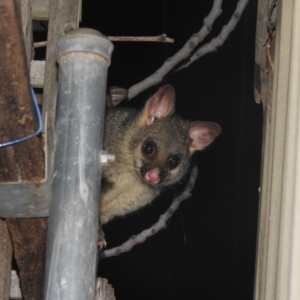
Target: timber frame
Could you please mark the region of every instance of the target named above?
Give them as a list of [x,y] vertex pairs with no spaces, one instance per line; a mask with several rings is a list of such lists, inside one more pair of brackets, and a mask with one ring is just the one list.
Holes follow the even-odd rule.
[[[53,166],[53,128],[55,120],[57,85],[57,73],[56,52],[57,40],[71,30],[78,28],[81,14],[81,0],[69,0],[65,1],[55,0],[9,0],[0,2],[0,42],[1,46],[0,55],[0,76],[1,80],[0,93],[0,138],[1,142],[9,141],[32,133],[37,127],[36,115],[30,94],[30,83],[35,87],[44,87],[42,104],[44,129],[41,135],[12,147],[0,148],[0,188],[1,194],[0,217],[5,218],[0,220],[0,235],[1,241],[0,252],[1,260],[4,264],[0,271],[0,298],[6,300],[9,296],[12,255],[16,261],[18,267],[23,299],[43,299],[43,293],[46,249],[47,219],[49,212],[50,197],[49,188],[51,182]],[[32,19],[39,20],[49,20],[47,55],[45,62],[32,60],[34,54],[32,24]]]
[[300,177],[300,109],[300,22],[299,18],[300,12],[300,2],[295,0],[259,0],[258,7],[256,50],[256,101],[263,101],[264,111],[263,162],[262,167],[260,210],[260,218],[258,232],[255,293],[255,300],[293,300],[300,299],[300,207],[300,191],[299,187]]

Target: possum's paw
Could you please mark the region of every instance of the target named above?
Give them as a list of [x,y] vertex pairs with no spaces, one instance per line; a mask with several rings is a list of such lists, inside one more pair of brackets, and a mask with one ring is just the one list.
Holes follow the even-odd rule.
[[98,234],[98,239],[97,244],[99,252],[100,251],[105,248],[106,248],[107,244],[107,243],[105,239],[105,235],[102,229],[101,225],[99,225]]

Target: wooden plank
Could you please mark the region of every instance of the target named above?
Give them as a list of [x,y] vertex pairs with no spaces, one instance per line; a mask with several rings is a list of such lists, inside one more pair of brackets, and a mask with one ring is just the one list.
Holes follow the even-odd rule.
[[20,282],[19,277],[16,270],[12,270],[11,273],[11,280],[10,295],[10,299],[21,300],[22,300],[22,295],[20,286]]
[[273,75],[274,72],[271,66],[272,61],[274,61],[275,35],[273,36],[271,31],[272,24],[276,24],[277,8],[272,6],[273,0],[258,0],[257,18],[256,31],[255,54],[255,76],[254,80],[255,86],[255,99],[256,103],[262,102],[263,108],[268,110],[268,114],[269,113],[271,102],[272,95]]
[[22,29],[25,42],[26,40],[25,47],[26,56],[27,62],[28,67],[29,65],[34,53],[33,52],[33,39],[32,22],[32,18],[31,13],[32,13],[30,0],[21,0],[21,9]]
[[[31,32],[30,2],[26,0],[9,0],[0,2],[0,42],[1,46],[0,61],[0,78],[1,82],[0,89],[0,139],[1,143],[13,140],[33,133],[38,128],[36,114],[32,101],[29,86],[29,63],[31,56],[32,37]],[[20,279],[24,294],[24,299],[41,299],[43,284],[45,245],[45,219],[7,219],[14,246],[14,251],[20,272]],[[41,182],[45,176],[43,143],[41,137],[34,137],[29,140],[13,146],[4,147],[0,149],[0,182],[13,182],[17,183],[32,182]],[[21,4],[23,11],[22,19],[23,27],[21,21]],[[24,32],[25,42],[24,46],[22,27]]]
[[[51,0],[31,0],[32,14],[32,19],[35,20],[47,20],[49,19],[50,1]],[[81,15],[82,0],[79,1],[80,5],[80,17]]]
[[[43,295],[46,243],[47,219],[39,218],[34,219],[6,219],[13,242],[15,256],[20,272],[19,272],[22,291],[24,299],[42,299]],[[14,83],[22,86],[20,97],[10,96],[8,102],[5,97],[1,102],[7,105],[11,103],[11,99],[15,100],[23,97],[29,95],[29,86],[28,65],[26,63],[22,41],[19,1],[15,0],[0,4],[0,17],[2,22],[0,24],[0,41],[1,45],[9,45],[3,49],[12,49],[16,52],[7,51],[6,56],[0,55],[0,65],[5,67],[3,69],[7,74],[8,63],[13,64],[7,57],[19,59],[19,65],[13,67],[15,71],[13,78],[9,77],[5,83],[9,84],[12,80],[18,78]],[[50,74],[44,91],[45,97],[43,105],[43,112],[49,111],[54,113],[51,115],[55,117],[55,108],[51,110],[54,106],[48,104],[47,99],[50,99],[50,103],[56,105],[57,78],[56,67],[56,53],[57,41],[60,36],[73,29],[78,28],[80,1],[62,1],[56,0],[51,2],[48,43],[47,60],[50,67]],[[0,175],[0,181],[31,180],[35,173],[33,166],[37,166],[40,177],[34,179],[41,178],[44,173],[44,160],[34,153],[40,149],[36,144],[33,146],[31,159],[35,160],[28,166],[26,175],[21,173],[19,177],[13,177],[14,173],[9,160],[7,164],[0,157],[0,172],[4,165],[6,173]],[[0,129],[0,140],[12,139],[16,136],[10,136],[7,138],[4,134],[10,128],[4,127],[4,123],[0,123],[3,125]],[[20,105],[18,102],[13,108],[15,109],[20,107],[24,110],[29,107],[32,109],[32,103],[30,97],[28,97],[26,104]],[[19,145],[0,150],[6,150],[11,156]],[[0,113],[0,120],[2,121],[2,115],[9,110],[4,106]],[[1,95],[5,95],[9,91],[5,90],[3,94],[1,89]],[[35,121],[35,113],[30,120]],[[16,126],[15,118],[11,125]],[[26,38],[26,45],[33,42],[29,42]],[[5,74],[0,74],[0,80]],[[26,146],[24,152],[26,158]],[[30,18],[23,18],[24,21]],[[32,145],[32,138],[29,143]],[[15,91],[16,87],[11,90]],[[22,76],[18,75],[22,72]],[[27,143],[23,143],[28,147]],[[19,175],[19,171],[15,174]],[[7,65],[1,63],[6,63],[7,60]]]
[[19,268],[19,274],[23,298],[24,300],[31,299],[43,299],[44,276],[45,270],[46,245],[47,227],[47,218],[31,218],[29,219],[7,219],[7,225],[12,239],[14,251],[14,255]]
[[49,18],[49,14],[50,0],[31,0],[32,12],[32,18],[35,20],[48,20]]
[[[37,128],[38,124],[29,89],[29,74],[27,65],[23,40],[20,10],[20,4],[18,0],[0,1],[0,66],[0,78],[1,82],[0,89],[0,143],[6,142],[32,134]],[[40,182],[44,177],[45,170],[44,165],[44,155],[42,139],[38,137],[34,137],[27,141],[8,147],[0,148],[0,182]]]
[[0,219],[0,272],[0,299],[4,300],[8,300],[9,298],[10,291],[11,273],[12,251],[12,246],[6,222],[4,220]]
[[79,28],[80,0],[67,0],[63,1],[59,0],[52,0],[50,4],[49,24],[48,35],[48,43],[46,55],[44,90],[43,107],[43,117],[46,111],[48,114],[48,122],[47,126],[52,127],[54,126],[56,109],[57,93],[57,52],[56,54],[58,39],[70,31]]
[[43,88],[44,86],[45,67],[45,61],[38,61],[32,60],[30,66],[30,81],[32,86],[36,88]]
[[[12,237],[14,248],[15,257],[20,271],[20,279],[22,291],[24,299],[43,299],[44,274],[45,266],[46,245],[47,219],[43,218],[37,218],[35,219],[7,219],[8,226]],[[78,28],[79,22],[79,0],[67,1],[56,0],[51,1],[47,51],[46,62],[46,73],[48,65],[48,73],[45,79],[43,109],[43,113],[48,112],[48,116],[53,116],[52,120],[53,122],[55,115],[57,84],[57,74],[56,53],[57,41],[62,35],[73,29]],[[32,63],[38,65],[43,69],[42,63]],[[44,80],[39,80],[39,85]],[[51,125],[55,124],[52,122]]]

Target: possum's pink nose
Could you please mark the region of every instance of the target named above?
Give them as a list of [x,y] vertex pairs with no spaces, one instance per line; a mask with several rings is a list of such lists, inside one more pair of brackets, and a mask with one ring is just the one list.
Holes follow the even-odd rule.
[[149,184],[153,184],[154,185],[158,183],[160,180],[160,176],[159,178],[160,172],[160,170],[157,166],[156,168],[152,169],[145,174],[145,179]]

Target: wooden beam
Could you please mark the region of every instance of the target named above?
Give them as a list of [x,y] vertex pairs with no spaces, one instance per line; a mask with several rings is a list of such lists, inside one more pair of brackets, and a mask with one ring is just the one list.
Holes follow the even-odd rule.
[[49,12],[50,0],[31,0],[32,10],[32,18],[35,20],[48,20],[49,18]]
[[14,251],[14,255],[18,266],[21,286],[22,294],[24,300],[39,299],[43,299],[44,276],[45,272],[46,245],[47,229],[47,218],[35,218],[23,219],[17,218],[19,219],[7,219],[7,224],[12,240]]
[[31,62],[30,73],[30,77],[31,85],[34,87],[39,88],[43,88],[44,86],[45,68],[45,61],[41,61],[33,60]]
[[[30,4],[28,0],[8,0],[0,2],[0,42],[2,46],[0,52],[0,78],[1,82],[0,89],[0,143],[16,139],[30,134],[36,130],[37,126],[36,116],[30,95],[29,84],[29,63],[31,56],[32,39],[29,30],[31,24],[30,9]],[[46,246],[47,219],[43,218],[29,219],[7,219],[7,224],[13,243],[15,256],[19,269],[20,281],[24,300],[31,299],[43,299],[43,292]],[[54,126],[57,86],[56,48],[58,39],[67,32],[78,27],[80,0],[51,1],[49,27],[47,55],[46,59],[49,73],[45,79],[43,113],[50,112],[50,127]],[[35,137],[26,142],[0,149],[0,182],[40,182],[45,176],[43,143],[41,138]],[[22,27],[24,31],[26,48],[24,47]],[[21,21],[21,6],[22,4],[22,15],[23,27]]]
[[[36,115],[30,94],[28,64],[27,66],[22,30],[20,7],[20,3],[16,0],[0,1],[0,67],[0,78],[1,82],[0,89],[0,143],[2,143],[26,136],[33,133],[38,127]],[[42,139],[38,137],[34,137],[29,140],[13,146],[0,148],[0,182],[40,182],[45,177],[44,159],[44,155]]]
[[[0,89],[0,143],[6,142],[32,134],[38,127],[36,114],[31,97],[29,79],[29,64],[31,56],[32,42],[30,0],[19,1],[15,0],[0,1],[0,66],[0,78],[1,82]],[[14,253],[20,272],[20,278],[24,299],[42,299],[45,256],[46,224],[45,219],[6,219],[14,245]],[[41,137],[34,137],[27,141],[11,146],[0,148],[0,182],[12,182],[16,183],[33,182],[39,183],[44,179],[45,175],[43,142]],[[26,40],[24,44],[23,33]],[[21,6],[23,14],[21,18]]]
[[21,0],[21,9],[22,29],[25,42],[25,48],[27,64],[29,66],[32,58],[34,54],[33,42],[33,38],[32,17],[32,12],[30,0]]
[[60,38],[61,37],[70,31],[79,28],[80,10],[80,0],[67,0],[63,1],[59,0],[52,0],[50,4],[48,39],[48,43],[46,56],[44,88],[43,109],[43,116],[47,111],[48,115],[48,122],[47,126],[52,127],[54,126],[56,109],[57,93],[57,79],[58,75],[57,70],[57,43]]
[[[49,18],[50,0],[31,0],[32,12],[32,18],[35,20],[48,20]],[[80,1],[80,9],[81,11],[82,2],[81,0]]]
[[4,220],[0,219],[0,272],[0,299],[5,300],[9,300],[10,289],[11,275],[12,252],[12,246],[6,222]]

